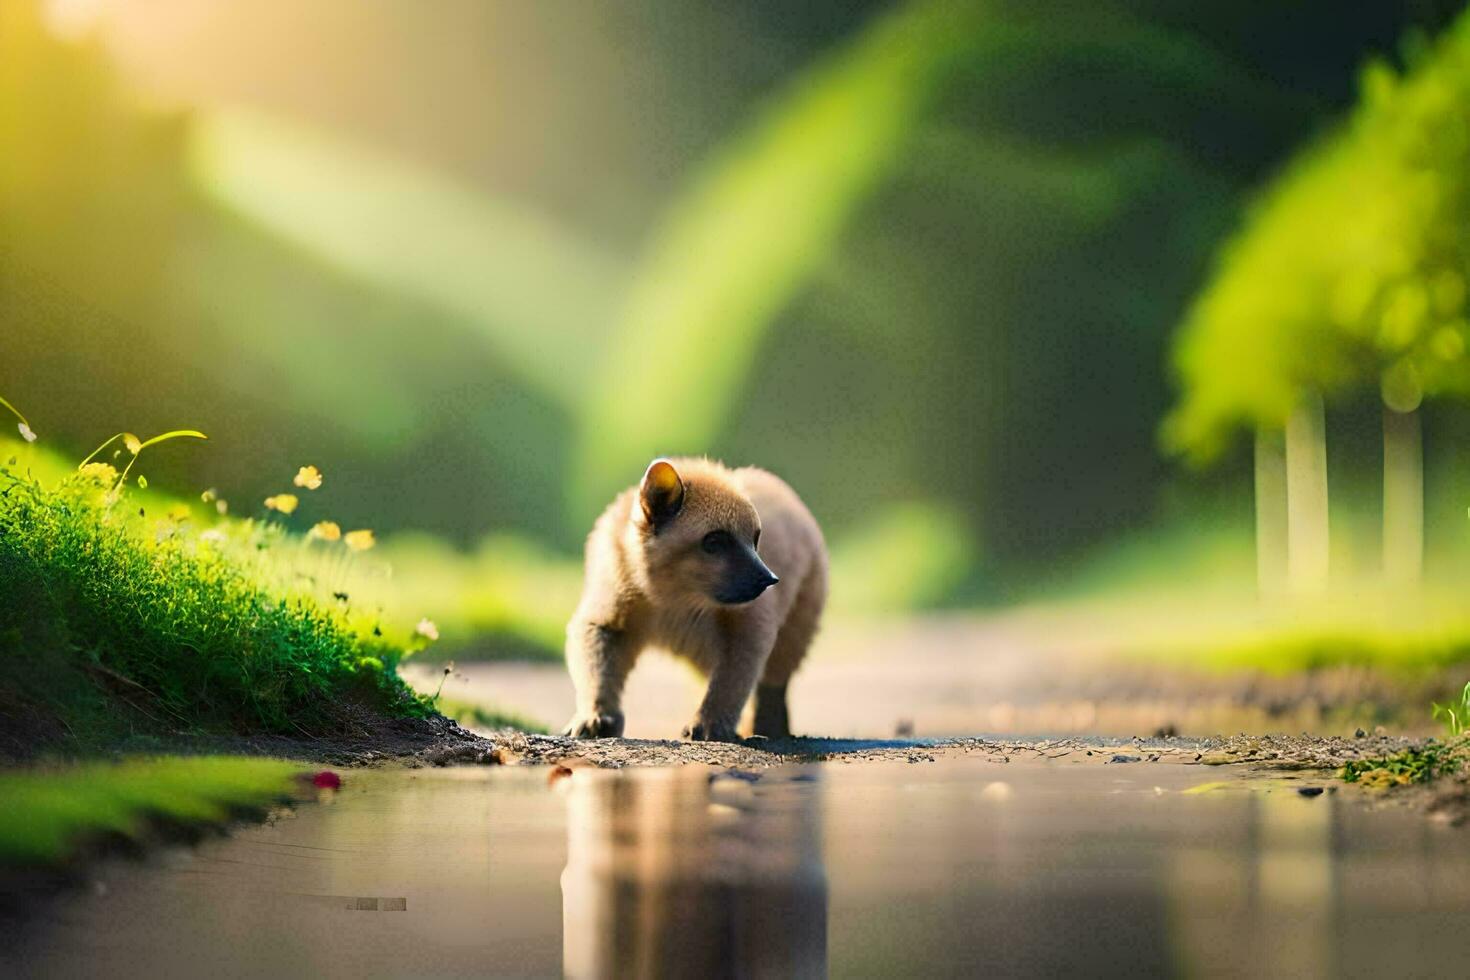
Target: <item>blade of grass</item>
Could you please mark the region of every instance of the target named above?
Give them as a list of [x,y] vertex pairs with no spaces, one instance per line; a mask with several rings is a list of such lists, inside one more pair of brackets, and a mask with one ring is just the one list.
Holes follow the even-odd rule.
[[186,437],[207,440],[208,436],[196,430],[171,430],[144,441],[139,445],[138,453],[150,446],[172,439]]
[[14,407],[10,402],[3,397],[0,397],[0,405],[7,409],[23,424],[29,427],[28,421],[19,410]]

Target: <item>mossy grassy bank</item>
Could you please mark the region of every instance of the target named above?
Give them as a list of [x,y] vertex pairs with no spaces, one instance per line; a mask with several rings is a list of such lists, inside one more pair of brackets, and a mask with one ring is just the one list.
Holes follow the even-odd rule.
[[[385,639],[371,617],[323,604],[306,590],[286,590],[242,557],[242,541],[198,530],[187,507],[153,515],[127,492],[117,493],[111,467],[87,467],[48,484],[0,458],[0,756],[26,757],[40,748],[78,754],[113,748],[142,736],[263,733],[324,737],[373,717],[422,717],[433,713],[430,704],[409,690],[394,671],[404,649]],[[264,555],[271,542],[245,531],[243,546]]]
[[276,759],[196,756],[131,759],[120,763],[97,762],[0,772],[0,866],[43,866],[61,864],[91,843],[117,838],[137,842],[157,824],[194,827],[221,824],[242,811],[261,808],[291,798],[303,765]]

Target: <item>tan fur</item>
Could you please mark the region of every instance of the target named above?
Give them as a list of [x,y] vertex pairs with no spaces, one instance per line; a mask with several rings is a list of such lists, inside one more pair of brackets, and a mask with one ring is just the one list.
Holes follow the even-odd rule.
[[[815,634],[826,597],[827,556],[819,526],[793,490],[773,474],[756,468],[732,469],[705,459],[682,458],[651,464],[643,484],[622,492],[600,516],[587,540],[584,594],[567,630],[566,660],[577,691],[577,709],[564,733],[579,737],[618,736],[625,726],[620,700],[625,679],[644,648],[661,648],[690,661],[709,680],[706,694],[683,735],[698,740],[732,740],[745,704],[756,691],[755,733],[775,737],[788,734],[786,688]],[[760,532],[755,552],[779,581],[751,601],[729,605],[714,598],[765,569],[752,570],[745,550]],[[701,547],[706,535],[727,530],[735,543],[731,552],[711,555]],[[667,499],[669,484],[680,501],[677,513],[662,524],[648,511]],[[669,465],[678,473],[677,481],[662,467]]]

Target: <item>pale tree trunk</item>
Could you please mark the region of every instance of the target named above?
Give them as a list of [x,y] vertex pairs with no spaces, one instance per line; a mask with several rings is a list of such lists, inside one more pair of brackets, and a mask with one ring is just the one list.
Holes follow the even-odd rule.
[[1320,595],[1327,590],[1329,559],[1329,529],[1324,407],[1320,394],[1308,393],[1288,418],[1286,431],[1287,506],[1288,510],[1288,583],[1292,593],[1298,595]]
[[1386,580],[1398,586],[1416,586],[1422,577],[1424,508],[1422,434],[1419,411],[1400,413],[1385,405],[1383,412],[1384,434],[1383,553],[1383,566]]
[[1278,429],[1258,428],[1256,432],[1254,469],[1257,575],[1259,593],[1263,598],[1278,595],[1284,590],[1287,579],[1288,541],[1286,456],[1284,431]]

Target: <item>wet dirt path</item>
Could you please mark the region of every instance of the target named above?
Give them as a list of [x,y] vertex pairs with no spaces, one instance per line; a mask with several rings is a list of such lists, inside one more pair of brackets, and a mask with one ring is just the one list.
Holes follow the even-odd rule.
[[[5,976],[538,976],[652,973],[698,976],[719,968],[794,976],[1145,975],[1395,975],[1414,963],[1466,961],[1470,937],[1459,925],[1470,903],[1470,853],[1461,834],[1401,809],[1374,807],[1313,771],[1269,772],[1250,766],[1204,766],[1185,745],[1155,752],[1086,742],[989,749],[979,743],[855,748],[830,762],[731,769],[724,765],[636,766],[389,768],[350,771],[341,790],[220,839],[97,866],[84,887],[38,905],[24,922],[8,924],[0,969]],[[611,754],[645,748],[605,742]]]

